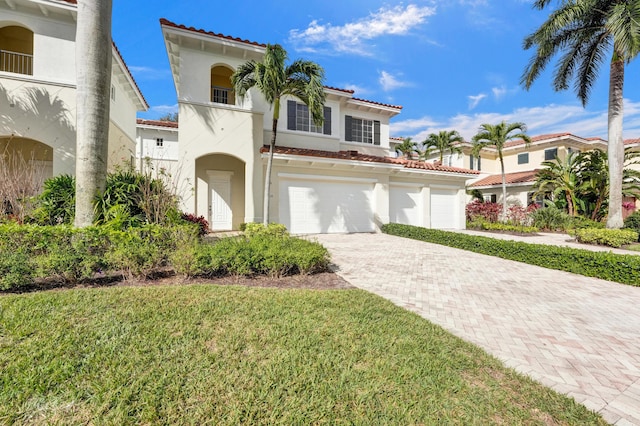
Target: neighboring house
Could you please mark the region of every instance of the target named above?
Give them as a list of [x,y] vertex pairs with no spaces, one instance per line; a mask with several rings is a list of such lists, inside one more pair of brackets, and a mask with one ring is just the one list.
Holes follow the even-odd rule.
[[[479,172],[453,167],[447,167],[395,158],[390,145],[389,120],[400,113],[402,107],[356,98],[351,90],[326,87],[325,121],[323,126],[314,126],[306,106],[293,98],[283,100],[272,174],[272,196],[270,220],[284,224],[294,233],[363,232],[375,231],[383,223],[398,222],[436,228],[464,228],[465,183]],[[214,230],[236,229],[244,222],[261,222],[266,161],[271,131],[273,111],[255,88],[241,102],[232,89],[230,77],[236,68],[250,59],[261,61],[266,45],[175,24],[163,19],[161,25],[178,98],[180,123],[178,130],[178,157],[182,176],[193,181],[193,190],[183,193],[183,209],[206,217]]]
[[176,173],[179,165],[178,122],[153,120],[137,119],[137,130],[135,154],[136,160],[136,168],[143,172],[147,166],[151,166],[157,169],[164,169],[172,173]]
[[[76,120],[76,58],[75,43],[77,8],[75,0],[8,0],[0,3],[0,154],[15,158],[20,156],[27,162],[42,168],[44,178],[66,173],[75,174]],[[117,49],[114,44],[112,51],[113,58],[111,84],[111,106],[109,134],[109,165],[132,162],[135,157],[136,112],[148,110],[148,106]]]

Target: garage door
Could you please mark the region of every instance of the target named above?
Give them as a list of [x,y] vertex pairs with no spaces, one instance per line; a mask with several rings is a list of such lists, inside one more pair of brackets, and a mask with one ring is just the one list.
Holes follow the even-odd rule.
[[456,190],[440,189],[431,188],[431,227],[437,229],[455,229],[459,228],[460,209]]
[[290,232],[298,234],[321,233],[370,232],[375,230],[372,205],[373,193],[373,183],[361,182],[301,179],[281,179],[280,186],[279,214],[281,222],[286,225]]
[[423,213],[422,204],[422,189],[419,187],[412,187],[398,186],[391,184],[390,189],[390,222],[418,226],[423,226],[423,222],[422,217]]

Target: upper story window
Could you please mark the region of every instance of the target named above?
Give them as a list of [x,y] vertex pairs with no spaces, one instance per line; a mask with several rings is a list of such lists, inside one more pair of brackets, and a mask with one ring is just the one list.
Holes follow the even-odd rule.
[[163,146],[163,142],[164,144],[163,138],[156,138],[156,147],[160,147],[161,149]]
[[347,141],[365,143],[377,145],[380,145],[380,121],[366,119],[349,116],[345,116],[345,140]]
[[529,153],[519,153],[517,159],[518,164],[528,164],[529,162]]
[[25,28],[17,26],[7,26],[0,28],[0,71],[29,75],[33,75],[33,32]]
[[472,170],[476,170],[480,171],[481,169],[481,157],[479,156],[475,157],[477,156],[470,155],[469,159],[470,161],[470,169]]
[[287,100],[287,129],[315,133],[330,135],[331,133],[331,107],[323,107],[324,118],[324,122],[322,126],[318,126],[314,122],[307,105],[303,103],[292,100]]
[[235,105],[235,95],[231,83],[231,76],[233,72],[231,69],[224,66],[215,66],[211,68],[211,88],[210,99],[212,102],[230,105]]
[[548,149],[544,151],[544,160],[546,161],[550,161],[554,160],[557,156],[558,150],[557,148],[551,148],[553,149]]
[[577,154],[581,152],[579,149],[569,147],[567,150],[568,155]]

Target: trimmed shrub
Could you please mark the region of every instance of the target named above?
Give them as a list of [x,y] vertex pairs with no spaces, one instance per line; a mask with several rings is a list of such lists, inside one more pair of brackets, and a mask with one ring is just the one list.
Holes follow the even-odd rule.
[[582,216],[574,216],[576,217],[571,217],[568,225],[568,229],[604,229],[606,225],[604,222],[598,222]]
[[640,256],[634,255],[622,255],[609,252],[594,252],[588,250],[528,243],[505,240],[498,240],[490,237],[474,236],[464,234],[397,224],[387,224],[382,226],[382,231],[388,234],[439,244],[530,264],[613,281],[636,286],[640,286]]
[[617,248],[638,241],[638,234],[636,231],[627,229],[602,229],[587,228],[583,229],[576,229],[575,235],[578,242],[587,244],[604,245]]
[[467,228],[472,229],[484,230],[493,231],[497,231],[521,234],[533,234],[538,232],[538,228],[533,226],[529,226],[507,223],[503,223],[499,222],[493,223],[482,220],[476,220],[476,221],[467,223]]
[[284,224],[273,223],[269,223],[266,227],[263,223],[247,223],[244,231],[245,235],[249,238],[259,235],[267,235],[277,237],[281,237],[289,234]]
[[199,235],[202,236],[206,235],[209,231],[209,224],[207,220],[202,216],[198,216],[191,214],[184,213],[181,215],[181,219],[186,222],[194,223],[194,224],[198,225],[199,229]]
[[30,257],[23,251],[12,251],[14,252],[3,253],[0,257],[0,290],[15,290],[32,284],[33,280],[33,272],[34,268],[30,261]]
[[640,211],[636,211],[630,215],[624,220],[624,224],[623,229],[628,229],[632,230],[636,232],[640,235]]

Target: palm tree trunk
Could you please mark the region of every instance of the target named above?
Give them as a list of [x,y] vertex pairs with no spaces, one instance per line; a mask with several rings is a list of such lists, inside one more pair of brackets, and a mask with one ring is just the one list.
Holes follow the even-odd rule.
[[502,178],[502,201],[503,207],[502,212],[502,216],[501,220],[506,220],[507,216],[507,208],[506,185],[506,178],[503,157],[502,159],[502,155],[500,155],[501,172]]
[[608,116],[608,150],[609,172],[609,212],[606,227],[616,229],[623,227],[622,208],[622,185],[624,156],[623,123],[623,95],[624,73],[624,59],[619,55],[614,52],[614,57],[611,63],[610,68],[609,103]]
[[275,116],[275,110],[274,112],[274,117],[272,125],[272,137],[271,137],[269,154],[265,176],[264,204],[263,205],[264,210],[263,217],[263,224],[266,226],[269,222],[270,196],[271,178],[273,158],[276,140],[277,128],[278,119]]
[[112,0],[82,0],[78,2],[76,41],[77,96],[76,111],[77,116],[76,153],[76,202],[75,225],[79,227],[85,227],[92,224],[94,216],[94,198],[105,189],[107,168],[112,50],[111,28]]

